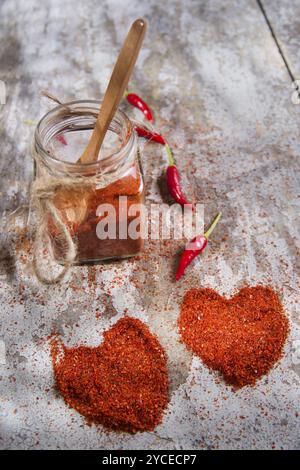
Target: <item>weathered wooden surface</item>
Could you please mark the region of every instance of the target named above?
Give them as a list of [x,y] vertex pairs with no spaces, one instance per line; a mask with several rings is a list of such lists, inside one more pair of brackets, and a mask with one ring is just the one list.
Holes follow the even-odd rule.
[[[116,263],[97,267],[75,267],[70,279],[59,287],[43,288],[34,280],[24,247],[13,242],[15,235],[2,230],[1,281],[1,337],[7,349],[6,365],[1,365],[1,448],[131,448],[164,449],[229,448],[300,448],[299,404],[300,394],[300,331],[298,298],[299,286],[299,153],[298,130],[299,108],[291,103],[290,79],[256,2],[186,1],[108,1],[62,2],[55,0],[46,2],[3,0],[1,4],[0,37],[6,44],[1,53],[1,79],[7,83],[8,100],[1,113],[1,206],[6,214],[27,199],[26,187],[32,173],[30,146],[33,130],[22,120],[40,118],[48,105],[37,96],[40,88],[47,88],[64,98],[98,97],[104,90],[122,40],[132,19],[141,15],[150,21],[148,35],[131,84],[156,110],[158,124],[172,143],[177,145],[175,152],[187,192],[205,204],[206,221],[220,208],[225,213],[210,247],[178,286],[173,281],[175,255],[179,245],[151,243],[140,261]],[[68,408],[53,390],[53,379],[46,337],[54,328],[64,335],[64,342],[98,344],[102,332],[127,312],[144,320],[159,337],[168,352],[172,390],[171,401],[163,423],[154,432],[135,435],[117,434],[86,426],[81,416]],[[178,342],[176,320],[182,296],[189,287],[209,286],[228,296],[247,283],[253,285],[260,283],[270,284],[279,292],[291,322],[291,330],[284,358],[276,368],[254,388],[245,388],[235,394],[205,368],[197,358],[192,358]],[[148,202],[163,201],[158,182],[164,167],[159,147],[148,145],[143,156]]]
[[273,31],[279,43],[283,53],[293,74],[296,79],[300,79],[300,4],[298,0],[262,0],[263,7],[271,23]]

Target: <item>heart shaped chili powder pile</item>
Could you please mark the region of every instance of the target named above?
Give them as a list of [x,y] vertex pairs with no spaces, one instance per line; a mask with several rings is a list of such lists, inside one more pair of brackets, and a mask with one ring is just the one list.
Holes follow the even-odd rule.
[[273,365],[280,359],[288,332],[288,321],[284,314],[281,303],[276,293],[270,287],[257,286],[243,288],[232,299],[226,299],[211,289],[192,289],[186,293],[181,308],[179,320],[179,328],[182,339],[191,350],[210,368],[220,371],[223,375],[227,383],[231,384],[237,388],[247,385],[254,385],[257,379],[269,372]]
[[57,388],[68,405],[75,409],[85,417],[89,423],[102,424],[108,428],[134,433],[138,431],[152,431],[161,421],[168,402],[168,379],[165,353],[158,341],[141,321],[129,317],[125,317],[118,321],[111,329],[104,333],[104,342],[97,347],[84,347],[66,348],[57,337],[51,339],[51,350],[53,366]]

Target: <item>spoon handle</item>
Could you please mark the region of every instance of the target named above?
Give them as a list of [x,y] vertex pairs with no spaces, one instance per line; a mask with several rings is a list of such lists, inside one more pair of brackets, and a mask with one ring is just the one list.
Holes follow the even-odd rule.
[[102,103],[94,129],[87,146],[79,160],[80,163],[91,163],[97,160],[101,146],[108,128],[122,98],[126,88],[142,44],[146,29],[146,22],[142,19],[136,19],[132,25],[121,50],[114,68],[105,94]]

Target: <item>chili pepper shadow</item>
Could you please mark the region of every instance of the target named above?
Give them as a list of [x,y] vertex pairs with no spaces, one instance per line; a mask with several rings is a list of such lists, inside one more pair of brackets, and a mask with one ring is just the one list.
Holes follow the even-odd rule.
[[171,270],[172,282],[175,283],[176,283],[176,279],[175,278],[181,255],[183,253],[185,244],[183,242],[182,246],[177,248],[171,261]]
[[8,239],[3,242],[2,240],[0,247],[0,274],[1,276],[5,275],[7,277],[7,281],[8,283],[12,283],[15,279],[16,267],[16,262],[15,257],[12,253],[11,248],[11,244]]
[[160,194],[164,203],[169,204],[169,205],[172,204],[173,200],[168,191],[166,183],[166,173],[164,169],[163,171],[159,177],[158,176],[157,182],[159,189]]

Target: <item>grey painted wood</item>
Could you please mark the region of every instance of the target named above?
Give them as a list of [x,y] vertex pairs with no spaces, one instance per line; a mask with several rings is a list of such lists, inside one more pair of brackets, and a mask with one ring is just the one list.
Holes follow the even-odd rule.
[[[130,86],[143,97],[156,111],[157,124],[172,144],[186,192],[195,200],[204,202],[206,222],[221,208],[223,217],[208,249],[178,285],[174,285],[175,256],[182,244],[174,241],[167,246],[150,240],[141,260],[90,267],[76,267],[64,285],[48,288],[40,286],[34,278],[24,244],[20,245],[15,227],[4,228],[2,217],[1,292],[1,339],[6,345],[6,366],[1,365],[1,448],[119,448],[176,449],[218,448],[299,448],[300,430],[298,412],[299,392],[299,256],[300,240],[298,228],[299,206],[299,108],[291,103],[290,79],[256,1],[137,1],[123,2],[119,0],[78,2],[72,1],[3,0],[0,5],[1,79],[7,84],[8,100],[1,110],[1,208],[6,214],[28,199],[27,186],[32,174],[30,150],[33,128],[23,123],[25,119],[39,120],[49,105],[39,97],[39,89],[46,88],[64,99],[98,97],[104,90],[121,43],[131,21],[138,15],[149,19],[149,31]],[[53,380],[46,337],[54,328],[62,334],[66,343],[98,344],[101,333],[127,312],[146,321],[168,351],[172,390],[171,401],[163,423],[152,433],[121,435],[86,426],[81,416],[66,407],[53,390]],[[246,284],[254,285],[259,283],[271,285],[279,292],[291,322],[291,330],[284,358],[276,368],[254,388],[247,388],[235,393],[187,352],[178,340],[176,324],[180,303],[186,290],[192,287],[209,286],[228,296]],[[159,183],[165,164],[161,149],[151,144],[144,147],[143,158],[148,203],[163,201]]]

